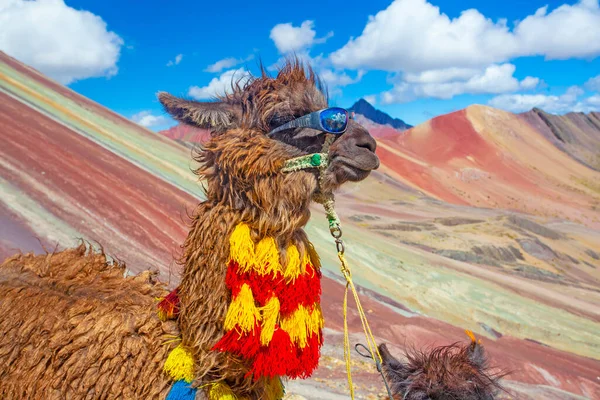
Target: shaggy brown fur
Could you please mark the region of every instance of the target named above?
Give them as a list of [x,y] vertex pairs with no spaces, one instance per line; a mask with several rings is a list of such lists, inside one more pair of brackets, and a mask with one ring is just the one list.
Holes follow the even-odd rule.
[[156,283],[152,274],[146,273],[124,279],[125,265],[108,263],[104,254],[87,251],[85,245],[46,256],[18,255],[4,261],[0,267],[0,323],[2,334],[0,340],[0,399],[139,399],[164,398],[172,384],[162,372],[163,363],[168,353],[175,345],[163,345],[167,341],[179,333],[175,322],[160,322],[156,317],[154,297],[163,296],[165,291],[162,285]]
[[455,344],[433,348],[429,351],[414,350],[405,354],[407,360],[404,364],[392,356],[385,344],[379,346],[383,361],[383,372],[396,400],[493,400],[496,393],[501,389],[499,381],[505,374],[490,368],[484,348],[481,344],[474,341],[467,345]]
[[[165,93],[159,93],[159,99],[167,111],[182,122],[212,129],[212,138],[196,155],[201,167],[195,172],[207,180],[206,200],[194,210],[189,234],[183,246],[183,272],[178,294],[181,302],[178,326],[182,342],[194,355],[197,386],[205,382],[226,381],[237,395],[262,399],[266,382],[243,378],[249,367],[237,358],[210,350],[224,333],[223,326],[230,299],[225,280],[229,251],[228,238],[236,225],[242,221],[250,226],[255,240],[268,236],[276,237],[283,264],[288,243],[294,241],[301,253],[309,252],[314,265],[318,267],[318,258],[302,229],[310,217],[309,204],[317,189],[317,175],[313,170],[284,174],[279,171],[286,159],[320,150],[325,138],[314,130],[300,127],[283,132],[273,141],[264,134],[284,122],[327,106],[326,98],[315,75],[296,61],[289,61],[276,77],[262,76],[250,79],[245,85],[233,84],[233,93],[215,102],[203,103],[179,99]],[[102,256],[84,254],[81,248],[48,257],[17,257],[4,263],[0,269],[0,302],[2,309],[0,333],[0,393],[36,398],[54,396],[70,399],[99,398],[118,398],[118,392],[125,398],[163,398],[170,384],[160,369],[173,344],[163,346],[172,325],[162,323],[157,319],[154,298],[163,293],[159,286],[150,283],[148,275],[124,280],[121,267],[107,267]],[[350,121],[347,132],[332,144],[329,151],[330,163],[321,186],[328,191],[349,180],[356,181],[363,179],[378,166],[374,139],[356,122]]]

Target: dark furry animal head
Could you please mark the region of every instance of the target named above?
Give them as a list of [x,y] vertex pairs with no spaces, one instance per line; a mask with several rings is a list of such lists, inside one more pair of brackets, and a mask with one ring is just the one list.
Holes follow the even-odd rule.
[[383,359],[383,372],[395,399],[406,400],[493,400],[497,392],[502,389],[499,383],[500,379],[507,374],[492,369],[489,365],[487,355],[481,341],[476,341],[472,333],[467,331],[472,340],[466,345],[457,343],[434,348],[429,351],[415,350],[405,353],[406,362],[402,362],[393,357],[385,344],[380,344],[379,349]]
[[[198,160],[206,163],[207,167],[199,172],[208,179],[215,176],[220,184],[225,183],[231,190],[239,192],[251,190],[257,179],[277,174],[285,161],[294,157],[321,151],[325,138],[322,132],[308,128],[293,128],[280,132],[272,139],[266,136],[269,131],[296,118],[327,107],[327,98],[324,88],[316,74],[295,58],[286,62],[275,77],[269,76],[263,68],[260,76],[232,83],[232,91],[211,102],[199,102],[182,99],[163,92],[158,96],[166,111],[183,123],[211,130],[212,138],[199,155]],[[348,130],[334,141],[329,150],[330,162],[322,183],[324,189],[329,191],[348,181],[358,181],[366,178],[371,170],[378,168],[379,160],[375,153],[376,143],[367,130],[353,120],[349,120]],[[313,174],[312,185],[300,185],[309,191],[304,193],[309,198],[316,188],[316,173],[312,171],[295,174]],[[236,198],[232,193],[221,193],[220,200],[230,196],[229,200],[246,203],[245,199]],[[255,201],[263,195],[254,192]],[[278,187],[282,195],[286,188]]]

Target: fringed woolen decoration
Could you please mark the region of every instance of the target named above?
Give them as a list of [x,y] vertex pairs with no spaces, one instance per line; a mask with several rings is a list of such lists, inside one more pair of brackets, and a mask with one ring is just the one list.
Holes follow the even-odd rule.
[[184,380],[174,382],[167,396],[166,400],[195,400],[196,396],[197,389],[191,387],[190,383],[185,382]]
[[214,346],[215,350],[233,353],[251,362],[250,374],[253,378],[286,376],[292,378],[305,378],[310,376],[318,364],[322,342],[323,319],[320,307],[321,288],[320,283],[321,273],[307,254],[301,254],[293,243],[286,250],[287,265],[281,265],[277,245],[272,237],[264,238],[257,243],[253,242],[249,227],[245,224],[238,224],[230,239],[230,259],[225,283],[231,292],[232,300],[225,321],[225,336]]
[[157,306],[159,319],[160,318],[163,322],[175,318],[179,312],[179,305],[178,288],[176,288],[165,297],[161,298]]

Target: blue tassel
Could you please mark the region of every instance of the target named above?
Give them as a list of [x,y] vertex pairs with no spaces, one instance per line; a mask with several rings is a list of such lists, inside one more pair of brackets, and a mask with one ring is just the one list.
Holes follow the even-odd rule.
[[166,399],[167,400],[194,400],[196,396],[197,389],[190,387],[190,384],[185,382],[184,380],[180,380],[175,382],[172,386],[170,391]]

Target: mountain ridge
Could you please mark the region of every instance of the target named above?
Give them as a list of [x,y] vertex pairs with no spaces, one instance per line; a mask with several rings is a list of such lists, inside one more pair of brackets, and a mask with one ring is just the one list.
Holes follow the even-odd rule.
[[563,115],[557,115],[546,112],[538,108],[533,108],[532,110],[519,114],[519,117],[526,121],[542,133],[543,136],[551,142],[558,148],[585,165],[597,171],[600,171],[600,112],[594,112],[587,113],[579,112],[570,112]]
[[382,125],[389,125],[395,129],[403,131],[412,127],[413,126],[408,124],[398,118],[394,118],[382,111],[377,109],[365,99],[361,98],[352,105],[348,110],[349,111],[363,116],[377,124]]

